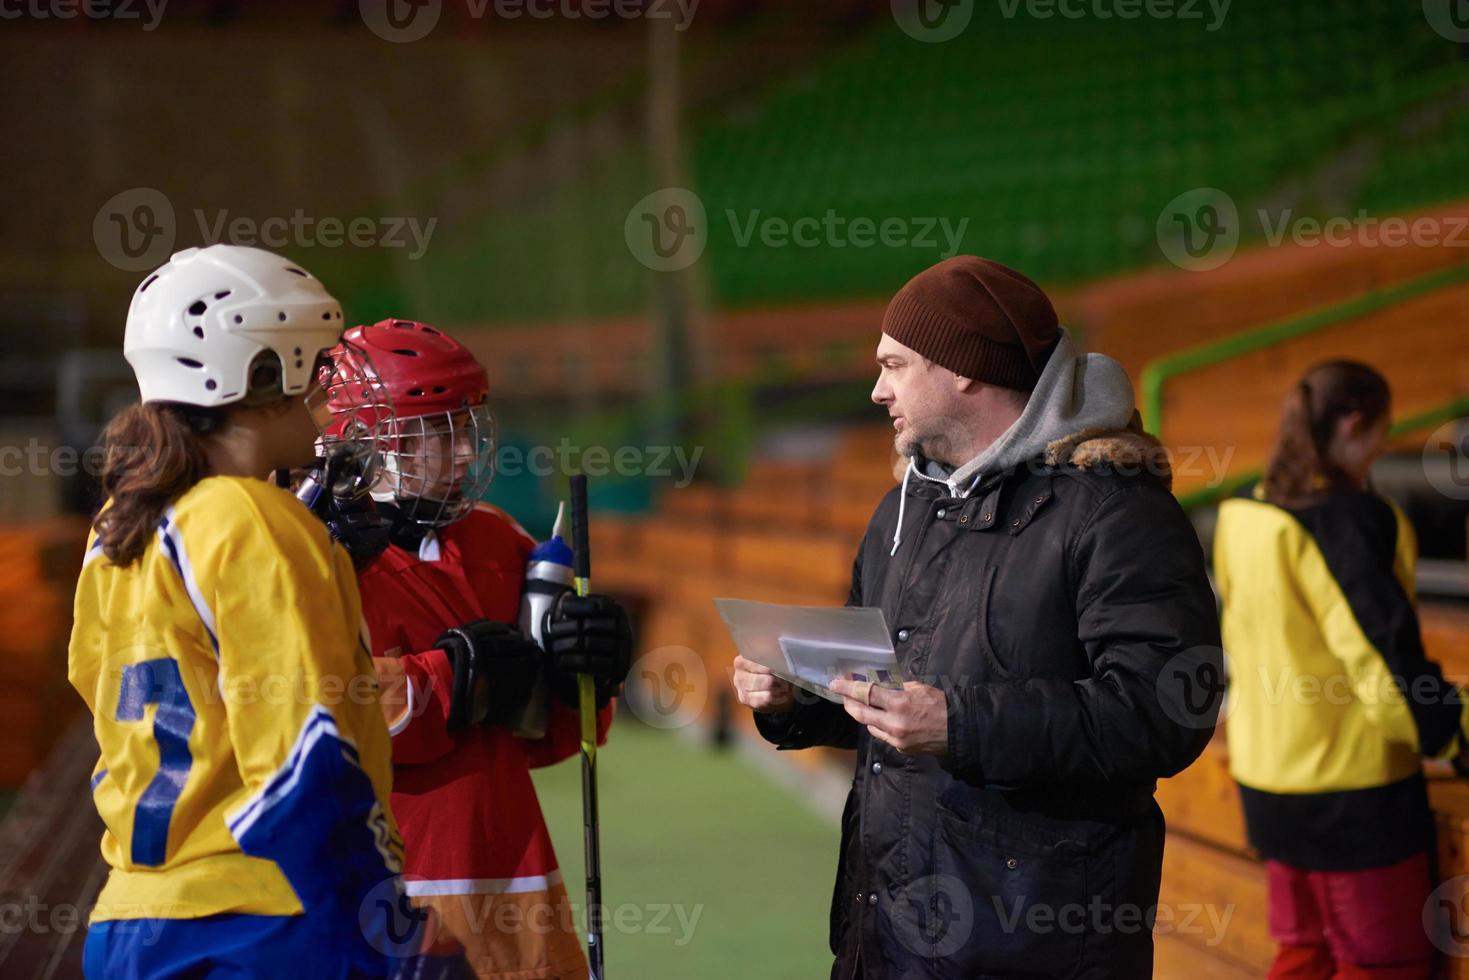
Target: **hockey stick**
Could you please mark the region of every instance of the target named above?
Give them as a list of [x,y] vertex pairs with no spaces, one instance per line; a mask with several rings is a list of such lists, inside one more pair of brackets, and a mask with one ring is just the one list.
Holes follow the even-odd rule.
[[[597,715],[594,680],[590,674],[579,674],[578,678],[581,742],[587,906],[588,951],[591,980],[604,980],[599,829],[596,765],[597,743]],[[587,505],[587,477],[579,474],[571,477],[574,586],[578,597],[590,594],[590,559]]]

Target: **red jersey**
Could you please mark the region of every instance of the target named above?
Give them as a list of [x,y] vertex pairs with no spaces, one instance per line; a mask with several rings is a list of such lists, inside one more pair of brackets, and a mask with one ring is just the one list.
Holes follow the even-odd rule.
[[[394,544],[359,575],[364,615],[369,626],[392,738],[394,771],[391,804],[405,842],[404,885],[416,903],[434,909],[440,926],[433,952],[447,952],[462,946],[478,976],[518,980],[587,975],[588,969],[572,919],[569,900],[528,770],[570,758],[580,750],[579,713],[553,698],[545,738],[527,741],[501,726],[473,725],[453,735],[446,728],[453,674],[446,652],[432,648],[445,630],[480,618],[513,624],[518,620],[527,558],[536,543],[511,517],[483,503],[465,519],[427,535],[416,555]],[[598,739],[604,741],[612,710],[610,705],[598,714]]]

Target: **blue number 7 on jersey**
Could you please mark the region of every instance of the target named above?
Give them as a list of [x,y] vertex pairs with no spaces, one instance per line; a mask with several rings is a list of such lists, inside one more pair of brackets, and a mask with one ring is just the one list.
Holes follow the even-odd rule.
[[170,658],[159,658],[127,666],[123,674],[116,717],[119,722],[143,720],[146,705],[157,704],[152,733],[159,747],[160,763],[158,771],[139,799],[135,809],[131,852],[133,863],[145,866],[158,866],[165,863],[170,822],[175,805],[187,780],[192,762],[188,741],[196,716],[182,682],[177,661]]

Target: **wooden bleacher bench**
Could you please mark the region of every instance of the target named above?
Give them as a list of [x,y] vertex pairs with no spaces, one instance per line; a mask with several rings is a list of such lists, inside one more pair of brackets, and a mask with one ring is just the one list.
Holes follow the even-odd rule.
[[1199,953],[1263,977],[1276,949],[1267,932],[1264,867],[1259,862],[1171,832],[1165,845],[1160,906],[1167,906],[1173,937]]
[[737,531],[730,534],[732,568],[740,578],[787,584],[842,592],[843,600],[850,581],[855,549],[844,537],[825,533],[801,534],[784,531]]
[[85,547],[87,524],[83,519],[63,518],[32,525],[0,527],[0,744],[0,788],[17,787],[44,759],[65,726],[83,710],[83,704],[67,681],[67,656],[74,590]]
[[[1394,390],[1394,416],[1407,417],[1437,408],[1469,386],[1469,350],[1443,343],[1446,335],[1469,332],[1469,285],[1440,290],[1369,315],[1192,372],[1166,385],[1163,440],[1181,467],[1175,478],[1175,491],[1181,493],[1205,487],[1214,474],[1207,458],[1199,458],[1196,468],[1187,462],[1198,457],[1197,447],[1213,448],[1217,457],[1228,451],[1231,474],[1261,468],[1274,446],[1283,401],[1291,385],[1313,364],[1347,352],[1382,372]],[[1421,446],[1424,433],[1418,433],[1416,446]]]

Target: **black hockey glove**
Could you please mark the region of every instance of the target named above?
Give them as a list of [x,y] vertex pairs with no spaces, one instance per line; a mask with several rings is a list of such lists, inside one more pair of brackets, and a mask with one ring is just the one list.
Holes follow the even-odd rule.
[[557,692],[564,702],[576,707],[579,703],[577,674],[590,674],[595,680],[597,708],[605,706],[617,693],[631,666],[634,638],[625,608],[606,595],[589,595],[581,598],[569,592],[563,594],[546,613],[542,628],[543,640]]
[[[301,501],[325,523],[331,536],[345,547],[358,572],[370,565],[391,543],[391,526],[378,512],[371,497],[364,493],[349,493],[346,488],[353,486],[358,467],[364,465],[357,454],[341,449],[325,458],[318,458],[310,469],[301,474],[294,491]],[[290,487],[291,481],[288,475],[278,479],[282,486]]]
[[456,733],[472,723],[508,724],[526,704],[536,680],[543,654],[538,646],[512,626],[487,620],[478,620],[448,631],[436,642],[436,648],[445,650],[453,666],[454,677],[447,728]]

